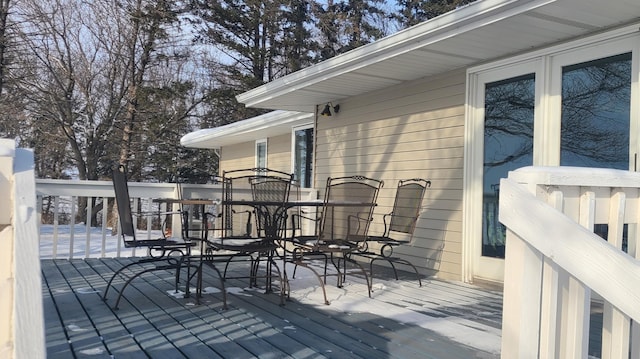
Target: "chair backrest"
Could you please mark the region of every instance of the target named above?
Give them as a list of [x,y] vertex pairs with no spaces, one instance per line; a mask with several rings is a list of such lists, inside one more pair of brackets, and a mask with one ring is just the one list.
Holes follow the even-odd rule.
[[273,172],[257,174],[250,180],[252,191],[252,198],[254,201],[267,202],[273,202],[273,205],[264,205],[255,208],[256,222],[259,235],[271,239],[279,239],[284,235],[283,233],[286,229],[286,222],[287,216],[285,203],[289,200],[290,192],[293,179],[293,174]]
[[390,214],[390,219],[385,236],[388,236],[390,232],[396,232],[409,234],[413,234],[420,211],[426,190],[431,184],[430,180],[416,179],[399,180],[392,211]]
[[128,188],[126,169],[124,165],[120,165],[116,168],[114,168],[112,178],[116,200],[121,232],[125,244],[131,243],[135,243],[135,232]]
[[383,181],[356,175],[345,177],[328,178],[326,187],[320,227],[320,240],[343,240],[353,242],[365,241],[372,218],[373,212],[376,205],[379,190],[383,185]]
[[[289,198],[293,174],[266,168],[250,168],[223,172],[223,237],[253,237],[251,214],[255,219],[257,236],[271,238],[280,235],[272,230],[284,228],[284,224],[277,221],[286,221],[286,216],[277,216],[275,211],[280,211],[285,208],[284,204]],[[267,205],[250,207],[230,204],[243,189],[250,190],[252,200],[273,203],[273,205]]]

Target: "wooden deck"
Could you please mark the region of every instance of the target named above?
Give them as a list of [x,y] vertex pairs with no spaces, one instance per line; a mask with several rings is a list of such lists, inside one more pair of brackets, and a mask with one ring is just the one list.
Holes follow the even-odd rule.
[[81,259],[77,260],[42,260],[43,290],[48,358],[280,358],[474,358],[499,358],[502,296],[500,291],[460,283],[436,280],[423,280],[422,288],[408,275],[400,280],[375,278],[372,298],[368,298],[364,279],[349,275],[343,288],[326,285],[331,305],[324,305],[319,287],[307,269],[299,269],[296,278],[291,280],[291,300],[280,307],[278,295],[247,287],[247,281],[231,280],[227,283],[228,309],[223,309],[217,283],[210,269],[205,280],[207,291],[200,306],[193,299],[172,295],[173,274],[166,271],[151,272],[136,280],[127,290],[118,310],[111,309],[117,292],[112,292],[106,304],[100,299],[110,275],[129,259]]

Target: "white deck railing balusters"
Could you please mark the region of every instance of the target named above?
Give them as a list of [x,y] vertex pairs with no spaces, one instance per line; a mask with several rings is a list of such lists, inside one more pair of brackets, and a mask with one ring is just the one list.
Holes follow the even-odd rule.
[[[115,214],[110,211],[109,204],[114,202],[112,181],[79,181],[38,179],[35,184],[39,203],[38,210],[42,211],[46,206],[51,211],[47,215],[51,223],[40,224],[41,248],[46,248],[47,252],[40,252],[44,258],[111,257],[142,255],[146,254],[122,248],[120,237],[115,236],[110,228],[119,226]],[[140,203],[142,209],[147,211],[151,208],[169,211],[175,209],[164,204],[153,203],[152,198],[176,198],[179,194],[175,183],[149,183],[129,182],[129,189],[134,208]],[[95,231],[87,225],[84,230],[77,233],[73,230],[68,233],[61,231],[61,228],[74,228],[77,222],[78,199],[102,198],[103,208],[95,214],[93,207],[88,206],[86,214],[81,220],[84,225],[91,222],[93,216],[98,215],[100,221]],[[184,198],[221,198],[221,184],[181,184]],[[142,238],[151,238],[160,234],[163,217],[149,219],[140,234]],[[317,191],[313,189],[301,189],[303,198],[317,198]],[[179,216],[172,216],[172,230],[177,231],[181,225]],[[243,190],[243,196],[251,196],[250,192]],[[41,204],[51,200],[51,207]],[[44,230],[48,231],[46,239],[43,234]],[[158,227],[157,218],[161,219]]]
[[[500,220],[507,228],[507,243],[502,336],[502,358],[584,358],[588,356],[589,326],[597,323],[590,320],[592,303],[602,302],[604,309],[602,327],[602,358],[619,358],[638,357],[640,339],[635,322],[640,320],[640,262],[632,257],[638,257],[638,239],[640,235],[639,193],[640,173],[603,169],[556,167],[528,167],[510,173],[509,178],[501,181]],[[594,230],[606,225],[607,242],[595,234]],[[627,248],[629,254],[623,252],[623,241],[626,230],[627,236]]]
[[70,234],[69,245],[69,259],[74,259],[75,239],[76,209],[75,205],[78,197],[73,195],[69,204],[70,208],[70,213],[69,217],[70,225],[70,231],[69,236]]

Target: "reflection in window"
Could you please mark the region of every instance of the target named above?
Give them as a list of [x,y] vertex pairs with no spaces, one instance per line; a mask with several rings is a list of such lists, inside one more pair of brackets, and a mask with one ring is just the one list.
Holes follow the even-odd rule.
[[483,200],[483,218],[482,251],[483,256],[504,258],[506,229],[499,223],[498,214],[499,183],[501,178],[506,178],[509,171],[533,164],[533,132],[535,101],[535,79],[534,74],[527,75],[487,84],[485,91],[484,155]]
[[631,53],[615,56],[564,67],[562,78],[561,166],[571,166],[629,169],[629,144],[631,72]]
[[266,168],[267,166],[267,144],[266,140],[259,140],[261,141],[256,141],[256,167],[259,168]]
[[293,152],[294,172],[295,179],[299,184],[301,188],[310,188],[312,179],[312,170],[313,162],[312,164],[313,150],[313,128],[294,130],[294,154]]

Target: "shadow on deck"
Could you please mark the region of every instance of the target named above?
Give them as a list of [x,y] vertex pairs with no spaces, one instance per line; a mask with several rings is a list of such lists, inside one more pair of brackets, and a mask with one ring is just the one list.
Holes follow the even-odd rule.
[[304,268],[299,269],[296,278],[291,280],[291,300],[280,307],[278,294],[266,294],[260,289],[247,287],[247,281],[231,280],[227,283],[229,309],[223,310],[217,282],[209,269],[205,278],[207,292],[199,306],[194,299],[173,295],[173,273],[158,271],[144,275],[128,287],[119,310],[112,309],[116,291],[106,303],[100,299],[110,275],[128,259],[82,259],[76,260],[42,260],[43,288],[48,358],[94,357],[171,358],[348,358],[499,358],[502,292],[455,282],[424,280],[422,288],[409,276],[399,281],[377,277],[374,281],[372,298],[368,298],[363,278],[349,275],[343,289],[327,284],[327,293],[332,305],[324,305],[321,292],[315,280]]

